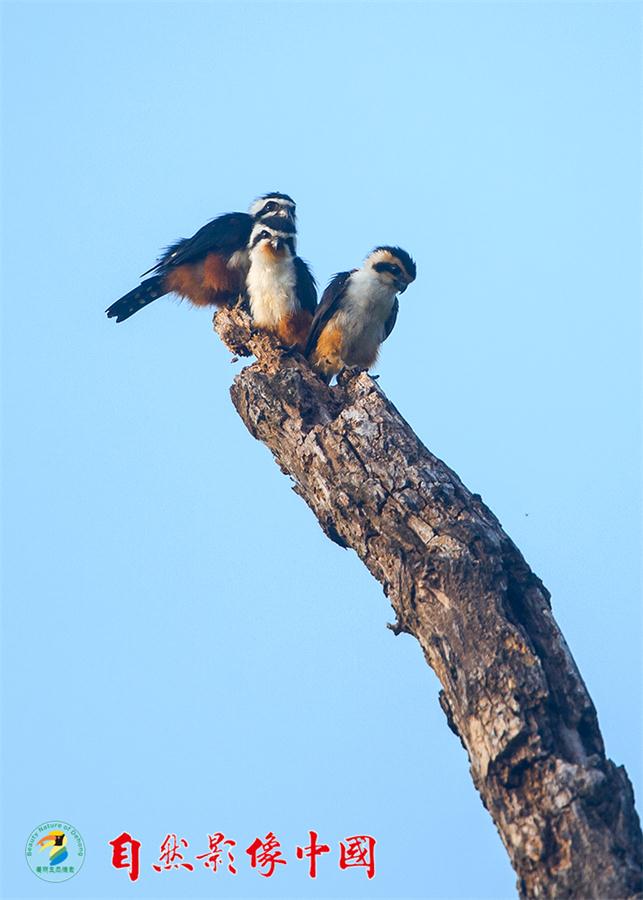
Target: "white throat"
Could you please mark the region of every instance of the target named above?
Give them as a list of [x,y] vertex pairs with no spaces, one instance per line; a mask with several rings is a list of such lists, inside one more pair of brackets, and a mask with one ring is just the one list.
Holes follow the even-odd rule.
[[296,275],[293,257],[289,254],[279,257],[274,256],[259,245],[250,250],[250,265],[246,283],[253,319],[260,328],[275,328],[281,319],[296,312],[298,307],[296,291]]
[[351,275],[348,290],[351,305],[358,316],[363,317],[383,323],[388,317],[391,311],[397,291],[396,287],[392,284],[383,282],[378,273],[369,266],[358,270]]

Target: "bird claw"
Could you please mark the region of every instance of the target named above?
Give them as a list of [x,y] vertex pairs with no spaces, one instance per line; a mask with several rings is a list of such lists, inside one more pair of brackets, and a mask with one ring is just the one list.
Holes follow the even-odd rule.
[[337,384],[346,384],[363,372],[368,370],[356,366],[352,367],[344,366],[337,375]]

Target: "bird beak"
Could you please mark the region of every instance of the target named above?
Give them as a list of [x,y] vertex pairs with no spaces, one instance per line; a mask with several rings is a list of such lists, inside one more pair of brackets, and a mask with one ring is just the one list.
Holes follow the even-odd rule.
[[276,252],[280,252],[284,245],[284,243],[281,238],[275,238],[272,242],[273,247]]
[[407,282],[399,281],[397,283],[399,293],[404,293],[408,286]]

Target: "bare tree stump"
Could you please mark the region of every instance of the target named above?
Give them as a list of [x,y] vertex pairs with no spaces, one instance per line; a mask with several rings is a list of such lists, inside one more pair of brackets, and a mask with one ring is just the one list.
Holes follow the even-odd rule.
[[294,490],[308,503],[326,534],[339,545],[354,549],[388,595],[397,616],[393,631],[414,634],[441,683],[440,702],[449,723],[468,753],[473,781],[500,834],[518,878],[518,890],[522,897],[627,898],[641,896],[643,843],[631,785],[624,768],[607,759],[593,703],[551,611],[550,595],[480,497],[467,489],[453,471],[427,449],[368,374],[342,378],[336,387],[327,388],[298,354],[285,354],[270,336],[253,331],[249,317],[240,307],[216,313],[215,329],[235,355],[256,355],[257,362],[239,372],[231,389],[232,402],[252,435],[269,447],[281,469],[295,480]]

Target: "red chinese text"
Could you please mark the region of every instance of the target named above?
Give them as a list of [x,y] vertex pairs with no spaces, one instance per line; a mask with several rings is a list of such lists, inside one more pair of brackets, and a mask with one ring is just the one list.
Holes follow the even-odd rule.
[[247,848],[246,853],[251,857],[251,866],[254,868],[264,868],[268,871],[261,871],[260,874],[265,877],[271,877],[275,870],[277,864],[286,864],[286,860],[282,858],[282,854],[280,848],[280,843],[272,832],[268,832],[263,842],[258,838]]
[[112,866],[116,868],[124,868],[128,869],[129,877],[131,881],[136,881],[139,876],[139,854],[141,843],[131,837],[130,833],[124,832],[109,843],[112,847]]
[[357,835],[345,838],[346,844],[340,841],[340,858],[339,865],[340,869],[346,869],[352,867],[363,867],[366,869],[368,878],[372,879],[375,873],[375,861],[374,850],[376,841],[373,837],[366,835]]
[[160,850],[159,862],[164,865],[153,864],[153,868],[158,872],[165,870],[178,869],[182,867],[191,871],[194,869],[192,864],[184,862],[184,858],[179,848],[179,842],[185,849],[189,846],[188,842],[182,838],[179,841],[176,834],[168,834],[162,844]]
[[296,847],[296,854],[298,859],[302,859],[305,856],[310,859],[309,870],[309,874],[311,878],[316,878],[317,870],[317,857],[324,853],[330,852],[330,847],[326,844],[318,844],[317,841],[318,836],[316,832],[310,830],[310,844],[303,848],[299,846]]
[[211,868],[212,872],[216,872],[222,861],[223,851],[224,846],[228,857],[228,869],[232,874],[236,874],[236,870],[233,864],[234,857],[229,848],[236,846],[235,840],[228,839],[221,833],[215,833],[208,836],[209,847],[208,852],[196,856],[197,860],[203,859],[205,868]]

